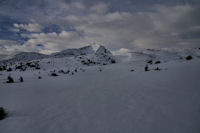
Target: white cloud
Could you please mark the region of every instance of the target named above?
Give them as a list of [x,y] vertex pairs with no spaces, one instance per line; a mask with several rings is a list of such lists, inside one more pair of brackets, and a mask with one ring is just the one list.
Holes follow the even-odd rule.
[[14,27],[19,29],[23,29],[28,31],[31,32],[41,32],[42,28],[42,26],[38,24],[14,24]]
[[[26,34],[22,36],[30,38],[23,46],[27,51],[31,51],[36,49],[40,49],[39,52],[42,53],[48,54],[50,53],[57,52],[64,49],[69,48],[79,47],[83,46],[88,43],[75,32],[69,31],[71,32],[63,31],[60,33],[54,33],[56,32],[48,33],[35,33],[27,35],[28,34]],[[42,44],[45,46],[41,48],[40,48],[35,44]]]
[[70,5],[65,3],[60,3],[60,8],[68,10],[70,9]]
[[198,14],[199,8],[188,5],[171,6],[155,5],[155,12],[138,12],[134,13],[124,12],[115,12],[103,14],[95,13],[91,13],[86,16],[81,17],[79,16],[71,16],[66,18],[75,28],[81,31],[84,31],[85,39],[89,41],[95,41],[102,42],[107,45],[111,48],[118,48],[122,47],[131,48],[135,48],[135,46],[141,48],[149,48],[172,47],[195,47],[199,45],[199,39],[193,39],[197,41],[192,41],[192,39],[183,38],[182,39],[182,35],[186,34],[190,34],[190,32],[199,32],[200,21],[197,16],[199,16]]
[[108,5],[102,2],[100,2],[90,8],[91,11],[101,14],[106,13],[108,10]]
[[74,8],[82,10],[85,9],[85,5],[80,2],[73,2],[69,4],[68,3],[61,2],[60,1],[59,6],[61,9],[71,10],[69,9],[74,9]]
[[3,45],[13,45],[18,43],[16,41],[8,40],[0,40],[0,44]]
[[78,2],[75,2],[71,4],[73,6],[77,8],[82,10],[86,8],[85,7],[82,3]]
[[14,32],[18,32],[21,31],[17,28],[10,28],[9,31]]
[[123,48],[118,49],[120,50],[112,51],[113,55],[119,55],[126,56],[130,56],[131,54],[130,53],[131,51],[129,49]]
[[[108,12],[108,6],[104,3],[99,3],[95,5],[90,8],[86,8],[85,6],[80,3],[73,3],[69,4],[60,5],[59,7],[64,6],[52,16],[51,23],[59,25],[66,25],[73,28],[77,31],[65,31],[65,29],[60,33],[35,33],[23,35],[30,39],[25,43],[23,47],[19,47],[23,50],[32,51],[38,51],[44,53],[49,53],[62,50],[66,48],[80,47],[93,42],[99,42],[105,44],[109,48],[114,51],[121,48],[132,49],[133,48],[154,48],[177,47],[194,47],[199,46],[200,39],[198,37],[194,38],[185,38],[181,36],[186,35],[190,35],[195,32],[199,33],[200,22],[199,9],[197,6],[188,5],[170,6],[156,5],[153,12]],[[42,26],[38,25],[34,25],[35,23],[29,24],[15,24],[14,27],[19,28],[25,29],[28,31],[41,31]],[[82,16],[79,14],[67,14],[66,10],[72,11],[70,10],[75,7],[76,11],[78,9],[88,13]],[[36,44],[44,44],[44,47],[37,47]],[[120,53],[126,52],[124,49],[122,49],[116,53]],[[82,33],[81,37],[78,32]],[[57,14],[61,14],[60,16]],[[49,23],[49,21],[45,23]]]
[[16,41],[8,40],[0,40],[0,54],[4,54],[7,55],[15,53],[17,53],[15,52],[21,49],[20,47],[22,45],[19,45]]

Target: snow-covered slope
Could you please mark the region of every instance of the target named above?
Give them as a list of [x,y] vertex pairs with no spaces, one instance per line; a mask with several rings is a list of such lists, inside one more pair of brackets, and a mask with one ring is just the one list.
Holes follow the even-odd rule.
[[9,55],[0,54],[0,61],[2,60],[6,60],[4,59]]
[[[60,76],[54,77],[50,76],[48,71],[39,70],[35,71],[25,71],[1,72],[0,79],[0,105],[7,109],[9,113],[8,117],[0,122],[0,132],[5,133],[58,133],[62,132],[77,133],[112,133],[135,133],[186,133],[190,132],[195,133],[199,133],[199,127],[200,119],[199,115],[200,103],[200,91],[199,72],[200,60],[195,59],[191,61],[177,62],[170,62],[157,65],[152,65],[149,72],[144,72],[144,62],[117,63],[113,65],[100,66],[90,66],[79,69],[73,74],[66,74],[56,73]],[[9,73],[17,83],[9,84],[3,83]],[[21,83],[17,82],[19,76],[23,76],[25,82]],[[157,71],[152,69],[159,67],[163,70]],[[43,79],[38,79],[39,75]],[[64,71],[68,68],[66,67]]]
[[1,61],[1,62],[6,63],[22,62],[26,61],[30,61],[39,59],[48,58],[49,56],[42,54],[34,52],[23,52],[19,53],[15,55],[11,58],[10,59]]
[[139,60],[139,61],[141,60],[145,61],[150,60],[155,60],[153,61],[159,60],[163,62],[167,62],[177,60],[186,60],[184,59],[188,56],[192,56],[194,58],[200,58],[200,49],[196,48],[194,49],[149,49],[137,51],[135,50],[129,51],[129,56],[130,60],[136,61]]
[[[84,55],[79,54],[75,56],[66,56],[58,58],[45,58],[36,60],[21,62],[6,66],[7,70],[0,71],[0,106],[4,107],[9,114],[4,120],[0,120],[0,133],[60,133],[64,132],[75,133],[163,133],[200,133],[199,125],[200,121],[199,113],[200,107],[200,84],[199,80],[200,76],[200,61],[198,49],[176,51],[168,50],[156,50],[134,51],[128,54],[131,56],[121,58],[115,57],[101,45],[94,53],[90,53],[91,48],[86,48]],[[9,75],[14,79],[14,83],[6,84],[7,78]],[[19,82],[20,75],[24,78],[24,82]],[[148,65],[148,71],[145,71],[145,65]],[[193,58],[186,59],[189,55]],[[147,62],[152,58],[152,63]],[[161,63],[154,63],[159,60]],[[113,64],[116,59],[118,62]],[[11,72],[8,68],[12,68]]]
[[164,49],[158,50],[148,49],[144,51],[144,53],[150,55],[154,58],[167,60],[171,60],[185,58],[185,57],[191,55],[189,56],[198,57],[200,56],[200,50],[198,49]]

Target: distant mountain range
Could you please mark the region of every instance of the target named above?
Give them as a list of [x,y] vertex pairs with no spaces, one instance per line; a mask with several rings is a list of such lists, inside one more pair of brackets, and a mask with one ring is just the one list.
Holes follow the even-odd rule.
[[[0,64],[12,63],[19,62],[24,62],[36,60],[49,59],[71,57],[76,57],[80,56],[82,62],[84,58],[85,59],[90,59],[90,61],[93,61],[98,64],[108,64],[112,62],[115,62],[116,60],[110,51],[104,47],[105,46],[94,44],[96,45],[89,45],[84,47],[78,48],[76,48],[66,49],[59,52],[53,53],[49,55],[39,53],[35,52],[21,52],[13,56],[4,55],[0,55]],[[193,48],[189,49],[158,49],[160,50],[153,49],[139,50],[141,51],[136,50],[128,51],[127,54],[129,55],[129,59],[136,60],[141,60],[139,59],[148,60],[154,60],[154,59],[166,61],[179,59],[183,59],[187,56],[191,55],[195,58],[200,58],[200,48],[191,49]],[[83,62],[87,62],[89,61],[85,61]]]
[[95,48],[91,45],[90,45],[80,48],[67,49],[59,52],[54,53],[50,55],[47,55],[35,52],[21,52],[13,56],[8,59],[4,59],[7,56],[5,55],[1,55],[0,58],[1,58],[4,60],[0,61],[1,63],[5,63],[25,61],[29,61],[41,59],[48,58],[57,58],[70,57],[84,55],[93,55],[91,54],[98,55],[104,54],[108,55],[112,55],[112,53],[107,49],[103,46],[101,45],[99,45],[96,51]]

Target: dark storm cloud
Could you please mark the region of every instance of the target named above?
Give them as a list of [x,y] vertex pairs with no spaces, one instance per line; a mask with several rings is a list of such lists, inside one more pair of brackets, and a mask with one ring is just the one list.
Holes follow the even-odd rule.
[[[108,47],[114,50],[121,48],[152,48],[175,47],[198,47],[200,39],[200,4],[195,0],[127,0],[122,1],[120,0],[103,0],[99,1],[95,0],[48,0],[0,0],[0,42],[1,48],[0,53],[19,50],[32,51],[36,51],[44,53],[49,53],[61,50],[62,49],[72,47],[79,47],[87,44],[88,43],[97,42],[104,43]],[[42,44],[43,47],[38,47],[38,44]]]

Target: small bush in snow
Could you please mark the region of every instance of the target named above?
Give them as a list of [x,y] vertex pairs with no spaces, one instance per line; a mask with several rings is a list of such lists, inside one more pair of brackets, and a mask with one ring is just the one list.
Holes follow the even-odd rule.
[[32,64],[29,62],[27,62],[26,65],[29,66]]
[[147,61],[147,63],[152,64],[153,62],[154,61],[151,60]]
[[6,66],[0,66],[0,71],[2,71],[6,70]]
[[160,61],[156,61],[155,64],[160,64],[162,62]]
[[21,82],[24,82],[24,80],[22,76],[19,78],[20,83]]
[[154,70],[158,71],[162,70],[158,67],[155,69]]
[[81,68],[79,69],[83,72],[85,72],[85,69]]
[[27,68],[25,65],[21,64],[20,65],[16,65],[15,68],[15,70],[19,69],[21,71],[26,71],[26,67]]
[[8,68],[7,71],[8,72],[12,71],[12,68]]
[[38,66],[36,66],[35,69],[39,70],[41,68]]
[[69,70],[65,73],[68,74],[70,73],[70,70]]
[[77,72],[77,68],[73,71]]
[[65,73],[64,70],[63,71],[62,69],[57,72],[59,73],[63,73],[64,74]]
[[0,120],[3,120],[8,114],[3,107],[0,107]]
[[21,65],[19,66],[16,65],[15,68],[15,70],[20,69],[22,69],[22,66]]
[[8,76],[8,80],[7,83],[14,83],[14,81],[12,77],[10,76]]
[[147,64],[144,69],[146,70],[144,71],[149,71],[148,66]]
[[6,70],[6,67],[8,66],[3,66],[2,69],[5,70]]
[[38,79],[42,79],[42,77],[40,76],[38,76]]
[[54,72],[53,73],[52,71],[51,76],[59,76]]
[[112,64],[115,64],[116,62],[113,58],[111,61]]
[[102,70],[100,67],[99,69],[100,73]]
[[192,56],[188,56],[184,59],[188,60],[192,60],[193,57]]

